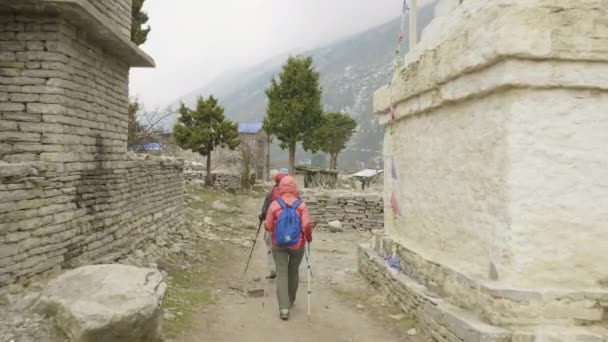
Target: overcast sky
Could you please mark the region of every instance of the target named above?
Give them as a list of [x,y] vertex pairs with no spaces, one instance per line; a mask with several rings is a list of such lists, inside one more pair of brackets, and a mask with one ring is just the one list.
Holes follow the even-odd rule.
[[155,69],[133,69],[131,73],[131,96],[137,96],[147,107],[162,106],[170,103],[185,94],[204,85],[225,71],[254,65],[271,57],[297,49],[313,48],[391,20],[400,14],[402,0],[181,0],[177,1],[157,0],[146,0],[145,9],[149,13],[152,31],[142,49],[153,57],[157,65]]

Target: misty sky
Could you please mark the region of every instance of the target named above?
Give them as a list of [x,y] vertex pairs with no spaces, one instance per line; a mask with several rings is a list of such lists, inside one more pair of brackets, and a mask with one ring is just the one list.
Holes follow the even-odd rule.
[[400,14],[402,0],[181,0],[177,1],[157,0],[147,0],[144,6],[150,17],[151,32],[142,48],[156,60],[156,69],[133,69],[131,73],[131,96],[136,96],[148,107],[165,106],[185,94],[204,85],[225,71],[251,66],[277,55],[298,49],[313,48],[391,20]]

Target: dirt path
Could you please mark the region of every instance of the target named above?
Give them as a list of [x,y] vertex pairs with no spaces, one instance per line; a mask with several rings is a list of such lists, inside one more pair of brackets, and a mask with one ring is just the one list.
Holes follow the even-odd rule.
[[[351,232],[336,234],[325,232],[315,232],[312,246],[313,288],[310,322],[307,317],[306,270],[304,261],[301,268],[301,281],[295,308],[291,310],[290,321],[284,322],[279,320],[274,281],[268,281],[265,298],[247,296],[247,289],[262,290],[267,269],[265,261],[265,249],[263,243],[257,244],[247,276],[243,278],[242,273],[248,253],[245,243],[238,243],[239,239],[251,237],[255,234],[250,224],[249,229],[224,230],[225,238],[206,245],[210,250],[205,251],[207,257],[213,258],[212,265],[198,273],[189,276],[185,286],[193,287],[193,292],[181,294],[185,299],[180,298],[180,292],[175,290],[168,300],[175,304],[184,300],[196,306],[190,313],[178,312],[179,316],[187,315],[188,324],[180,324],[180,316],[173,322],[168,323],[170,341],[191,342],[284,341],[302,342],[349,341],[355,342],[392,341],[417,341],[406,332],[415,326],[415,322],[401,317],[390,318],[390,314],[398,314],[400,310],[384,305],[382,296],[374,296],[374,292],[357,273],[356,256],[356,244],[369,238],[366,234]],[[225,200],[241,206],[242,216],[254,221],[261,199],[236,198]],[[216,215],[218,221],[235,219],[234,214]],[[173,284],[170,280],[170,289],[181,281],[174,276]]]

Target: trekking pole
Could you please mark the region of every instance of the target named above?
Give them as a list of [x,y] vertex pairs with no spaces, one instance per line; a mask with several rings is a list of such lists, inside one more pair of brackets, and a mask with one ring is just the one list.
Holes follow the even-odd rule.
[[312,275],[311,265],[310,258],[310,244],[307,243],[306,246],[305,252],[307,263],[308,272],[307,273],[307,291],[308,295],[307,300],[307,307],[308,319],[310,322],[311,310],[311,283],[310,279]]
[[[265,307],[265,301],[266,297],[267,287],[269,280],[269,276],[265,276],[264,279],[264,289],[263,296],[262,309],[266,308]],[[270,249],[269,251],[268,249],[267,254],[270,255],[271,253]],[[268,268],[268,263],[266,263],[267,267],[267,271],[269,271]],[[266,236],[264,238],[266,241]]]
[[255,247],[261,228],[262,224],[262,220],[260,220],[258,229],[257,230],[250,253],[249,258],[248,258],[244,272],[244,276],[245,275],[248,269]]

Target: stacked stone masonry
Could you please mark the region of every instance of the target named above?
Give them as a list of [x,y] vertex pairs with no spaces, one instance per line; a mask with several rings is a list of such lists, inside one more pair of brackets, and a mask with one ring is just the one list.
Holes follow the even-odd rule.
[[318,228],[327,228],[329,222],[336,221],[341,221],[344,229],[372,230],[377,229],[382,229],[384,217],[384,205],[381,193],[362,193],[339,191],[306,190],[302,192],[302,197],[305,201],[308,207],[312,220],[316,223]]
[[0,24],[2,28],[0,38],[0,159],[7,162],[39,161],[68,163],[67,167],[71,169],[84,169],[93,168],[94,162],[102,154],[104,160],[122,160],[126,151],[128,93],[128,78],[129,66],[100,49],[86,39],[86,34],[57,17],[26,15],[18,15],[11,13],[0,13]]
[[[363,244],[359,246],[359,270],[367,279],[381,290],[391,302],[401,307],[404,312],[414,313],[425,333],[438,341],[533,341],[535,337],[558,341],[583,340],[603,342],[608,335],[605,325],[604,312],[608,312],[608,291],[584,292],[550,289],[537,290],[509,288],[490,282],[484,282],[427,259],[377,231],[369,245]],[[386,259],[390,256],[396,258],[403,269],[398,271],[389,267]]]
[[30,277],[62,267],[70,267],[103,261],[111,261],[137,248],[146,241],[184,224],[182,211],[184,198],[182,161],[170,159],[143,159],[131,157],[132,160],[98,162],[96,168],[85,170],[72,170],[68,164],[37,162],[0,164],[0,287],[16,281],[26,281]]
[[[100,41],[95,41],[89,31],[101,32],[113,29],[81,14],[87,13],[119,26],[121,33],[128,37],[130,30],[130,0],[90,1],[57,1],[55,11],[41,12],[35,1],[16,3],[0,4],[0,287],[15,282],[26,282],[38,275],[61,268],[99,262],[110,262],[138,247],[143,243],[183,224],[184,184],[183,161],[174,159],[142,157],[126,153],[129,64],[135,59],[118,57]],[[85,6],[88,12],[71,11],[75,6]],[[90,27],[82,26],[82,20],[93,22]],[[124,44],[116,40],[113,44]],[[136,49],[132,53],[142,53]]]
[[121,34],[131,37],[131,12],[132,0],[89,0],[90,3],[99,11],[110,20],[117,25]]
[[223,173],[213,173],[214,183],[214,188],[218,189],[229,190],[236,190],[241,188],[241,176],[237,174]]

